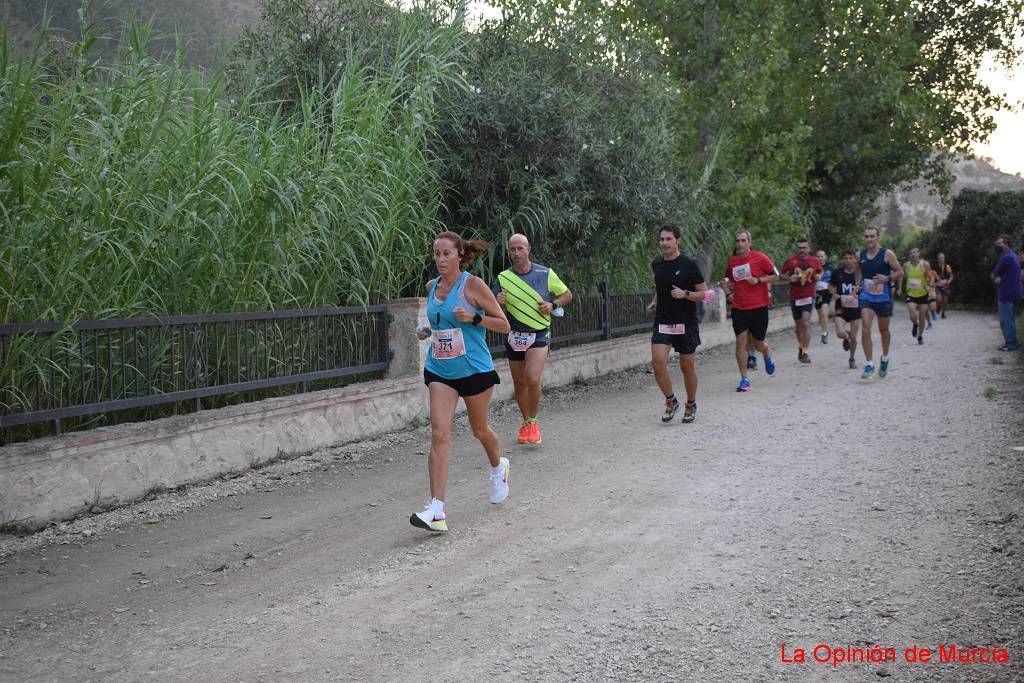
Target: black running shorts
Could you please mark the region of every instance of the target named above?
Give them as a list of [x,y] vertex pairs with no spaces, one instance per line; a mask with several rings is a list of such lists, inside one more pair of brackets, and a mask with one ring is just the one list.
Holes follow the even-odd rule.
[[657,344],[670,346],[677,352],[683,355],[690,355],[695,353],[697,348],[701,342],[699,335],[699,326],[695,323],[686,323],[686,330],[684,334],[666,334],[659,332],[657,323],[655,323],[651,341],[652,345]]
[[460,378],[450,379],[444,378],[424,369],[424,383],[429,386],[432,382],[439,382],[455,389],[460,397],[475,396],[500,383],[500,378],[496,371],[482,372]]
[[766,338],[769,318],[769,309],[766,307],[747,310],[741,310],[733,309],[731,314],[734,333],[737,336],[745,332],[749,332],[750,336],[757,340],[762,341]]

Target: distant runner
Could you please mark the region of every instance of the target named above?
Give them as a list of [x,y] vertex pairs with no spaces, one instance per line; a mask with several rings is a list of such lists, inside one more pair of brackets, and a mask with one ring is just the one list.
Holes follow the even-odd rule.
[[822,264],[818,258],[810,255],[810,246],[806,237],[801,237],[796,240],[797,253],[786,260],[781,269],[780,277],[790,282],[790,306],[794,322],[794,333],[798,342],[798,361],[802,363],[811,363],[809,355],[811,318],[815,303],[817,283],[823,271]]
[[862,375],[862,379],[870,379],[875,373],[871,332],[872,325],[877,317],[882,347],[882,352],[878,374],[881,379],[887,376],[890,361],[889,352],[891,338],[889,329],[889,325],[893,309],[893,285],[901,280],[903,272],[896,255],[890,250],[881,248],[879,244],[879,230],[875,227],[867,227],[864,232],[865,249],[859,253],[860,289],[859,293],[862,321],[862,344],[866,360]]
[[857,369],[855,358],[861,315],[859,297],[859,274],[857,270],[857,256],[854,251],[848,250],[843,254],[841,266],[833,271],[829,287],[836,300],[835,325],[837,336],[843,340],[843,349],[849,352],[848,365],[850,369]]
[[748,343],[761,353],[764,359],[766,375],[772,376],[776,370],[769,347],[765,341],[769,317],[770,295],[769,289],[771,283],[778,281],[778,273],[770,259],[765,254],[751,249],[751,233],[743,229],[735,235],[736,249],[727,266],[726,274],[720,283],[725,292],[732,294],[732,324],[736,340],[736,358],[741,377],[737,392],[751,391],[751,384],[747,375],[748,367]]
[[661,421],[669,423],[678,412],[680,405],[674,393],[667,365],[670,352],[673,348],[679,355],[679,362],[687,398],[682,423],[692,423],[697,415],[696,397],[698,381],[695,365],[695,352],[700,343],[697,303],[703,301],[708,287],[697,263],[680,252],[678,245],[681,232],[678,226],[666,223],[659,230],[659,247],[662,257],[652,262],[655,285],[655,297],[648,306],[648,310],[655,313],[655,323],[651,341],[652,365],[656,381],[665,397],[665,411]]
[[819,325],[821,330],[820,337],[822,344],[827,344],[829,337],[828,323],[829,319],[829,310],[833,297],[829,284],[834,268],[828,261],[827,251],[820,249],[815,253],[822,266],[822,274],[816,285],[815,308],[817,312]]
[[538,416],[542,392],[541,379],[551,340],[551,314],[572,301],[572,293],[551,268],[530,261],[530,243],[524,234],[511,235],[508,244],[508,254],[513,267],[500,273],[492,288],[498,302],[506,311],[512,328],[505,341],[506,355],[513,381],[515,398],[523,419],[517,438],[519,444],[541,444],[542,438]]
[[923,336],[926,326],[930,325],[930,311],[928,301],[928,276],[930,269],[928,262],[920,258],[920,249],[913,246],[910,250],[909,260],[904,264],[903,271],[904,288],[908,312],[912,326],[912,336],[916,337],[918,344],[923,345]]
[[941,319],[945,319],[951,288],[954,278],[953,269],[946,261],[944,253],[937,254],[937,261],[935,268],[938,278],[936,285],[937,303],[938,314]]

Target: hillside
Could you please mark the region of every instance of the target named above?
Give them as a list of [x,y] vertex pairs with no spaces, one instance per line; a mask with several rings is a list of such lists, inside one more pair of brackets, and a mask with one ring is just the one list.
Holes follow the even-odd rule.
[[[91,16],[101,27],[100,34],[106,36],[117,36],[124,19],[133,16],[140,19],[153,21],[155,37],[153,47],[157,54],[171,52],[175,49],[175,32],[186,38],[189,63],[208,66],[215,64],[231,45],[245,25],[256,23],[259,18],[259,0],[94,0]],[[16,45],[24,46],[32,40],[45,12],[49,11],[52,28],[75,36],[79,35],[78,11],[82,0],[0,0],[0,18],[8,24],[11,37]]]
[[[930,193],[928,184],[919,181],[909,189],[896,191],[880,198],[876,204],[879,210],[879,219],[889,232],[898,232],[899,228],[912,226],[929,228],[942,221],[949,212],[949,205],[943,203],[938,195]],[[955,179],[951,189],[950,200],[964,189],[974,189],[990,191],[1002,191],[1009,190],[1024,191],[1024,177],[1005,173],[996,168],[985,158],[971,159],[960,157],[950,163],[949,168]]]

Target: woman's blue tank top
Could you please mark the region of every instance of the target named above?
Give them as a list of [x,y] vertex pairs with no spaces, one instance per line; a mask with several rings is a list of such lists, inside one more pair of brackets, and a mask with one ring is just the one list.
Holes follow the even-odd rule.
[[[471,305],[465,296],[465,288],[470,276],[468,272],[463,272],[453,288],[442,303],[436,299],[435,291],[440,278],[435,279],[430,289],[427,305],[427,314],[429,323],[434,332],[430,339],[431,345],[426,358],[425,369],[445,379],[457,379],[483,372],[488,372],[494,369],[493,360],[487,345],[485,328],[475,325],[458,321],[454,314],[454,308],[460,307],[483,315],[484,311]],[[440,337],[439,330],[461,330],[465,348],[465,354],[454,358],[444,359],[435,359],[434,354],[435,345]]]

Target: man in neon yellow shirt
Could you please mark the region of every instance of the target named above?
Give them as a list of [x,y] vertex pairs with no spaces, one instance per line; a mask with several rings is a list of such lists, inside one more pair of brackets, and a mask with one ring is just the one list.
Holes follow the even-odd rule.
[[518,443],[540,444],[542,440],[539,423],[537,419],[541,395],[541,378],[551,340],[550,329],[552,313],[559,314],[560,309],[572,300],[572,293],[551,268],[530,261],[530,243],[524,234],[511,235],[508,244],[508,253],[513,268],[502,271],[492,286],[498,302],[506,311],[511,327],[505,343],[506,355],[513,380],[515,398],[524,419],[517,438]]
[[923,345],[923,334],[929,321],[930,310],[928,293],[930,264],[926,261],[920,258],[920,251],[916,246],[910,249],[910,259],[905,263],[903,278],[909,317],[912,324],[912,335],[916,337],[919,345]]

